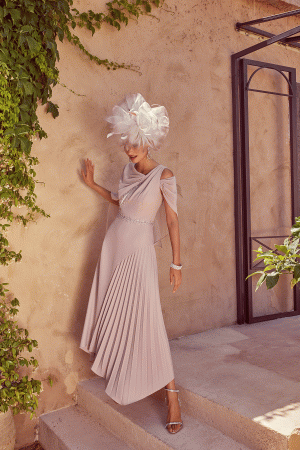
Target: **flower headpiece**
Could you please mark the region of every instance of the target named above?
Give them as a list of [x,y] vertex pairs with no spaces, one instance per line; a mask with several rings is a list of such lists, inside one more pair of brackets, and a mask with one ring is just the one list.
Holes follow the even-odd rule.
[[141,145],[156,149],[160,146],[161,141],[167,134],[169,130],[169,120],[167,112],[164,106],[154,105],[150,106],[145,100],[142,95],[138,94],[128,94],[123,101],[113,107],[112,115],[105,119],[112,125],[112,131],[107,136],[107,138],[115,134],[120,134],[123,142],[127,142],[133,145]]

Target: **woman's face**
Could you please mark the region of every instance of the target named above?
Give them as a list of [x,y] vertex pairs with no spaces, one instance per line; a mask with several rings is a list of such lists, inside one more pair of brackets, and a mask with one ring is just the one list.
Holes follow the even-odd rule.
[[136,163],[140,161],[145,158],[147,154],[148,148],[141,145],[142,146],[138,146],[137,144],[134,145],[127,143],[124,146],[124,150],[131,162]]

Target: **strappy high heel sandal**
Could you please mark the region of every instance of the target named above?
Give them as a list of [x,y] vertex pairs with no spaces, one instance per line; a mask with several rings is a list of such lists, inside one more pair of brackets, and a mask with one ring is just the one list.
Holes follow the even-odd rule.
[[[171,434],[175,434],[181,430],[183,426],[183,422],[167,422],[165,426],[167,429]],[[172,425],[173,424],[179,424],[181,425],[178,429],[177,431],[170,431],[171,429],[172,428],[168,429],[168,425]],[[173,389],[163,388],[167,391],[175,392],[179,392],[179,390]],[[167,394],[165,397],[165,403],[168,404],[167,399]],[[180,399],[178,399],[179,405],[181,405]]]

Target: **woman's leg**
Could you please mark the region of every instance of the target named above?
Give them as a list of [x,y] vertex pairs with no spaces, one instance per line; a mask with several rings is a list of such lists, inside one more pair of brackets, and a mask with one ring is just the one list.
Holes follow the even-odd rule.
[[[180,406],[178,400],[178,393],[176,392],[165,391],[167,395],[168,401],[168,411],[167,422],[177,422],[182,421],[181,416],[181,411]],[[174,424],[167,427],[171,432],[175,432],[180,428],[180,424]],[[175,386],[175,379],[172,380],[172,381],[168,383],[165,387],[169,389],[176,389]]]

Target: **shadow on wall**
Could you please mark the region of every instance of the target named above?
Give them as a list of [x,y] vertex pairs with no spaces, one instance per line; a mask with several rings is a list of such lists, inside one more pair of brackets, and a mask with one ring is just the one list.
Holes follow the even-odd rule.
[[[85,102],[80,102],[80,109],[78,113],[81,117],[81,126],[87,134],[92,145],[90,150],[84,151],[78,149],[78,162],[80,166],[78,170],[78,183],[82,183],[87,192],[90,191],[99,201],[94,219],[87,222],[85,226],[75,231],[77,233],[83,233],[87,235],[85,252],[82,258],[82,262],[81,274],[78,279],[77,288],[77,293],[70,325],[70,329],[74,335],[79,347],[90,293],[97,262],[100,257],[102,246],[106,232],[106,224],[109,202],[93,191],[83,182],[81,175],[81,168],[85,168],[83,159],[87,157],[92,160],[95,166],[95,181],[106,189],[112,190],[113,185],[117,186],[122,169],[126,161],[122,161],[121,153],[123,149],[118,146],[113,150],[115,154],[112,154],[111,143],[103,138],[109,131],[105,118],[107,114],[107,105],[101,105],[101,99],[97,101],[87,97]],[[105,172],[105,176],[99,176],[100,172]],[[109,163],[115,163],[113,168]],[[101,178],[100,183],[96,178]],[[107,163],[102,165],[101,162]],[[118,167],[117,172],[115,167]]]
[[[98,217],[86,224],[86,226],[79,231],[88,235],[86,242],[86,248],[82,260],[82,266],[76,289],[77,293],[74,306],[72,320],[70,324],[70,329],[74,334],[79,346],[85,318],[89,297],[97,262],[100,256],[102,247],[106,232],[106,224],[107,210],[109,205],[107,201],[103,199],[99,204]],[[93,192],[95,196],[99,197],[99,193]],[[105,187],[105,182],[102,182],[103,186]],[[87,185],[85,189],[90,189]],[[78,233],[79,229],[75,232]]]

